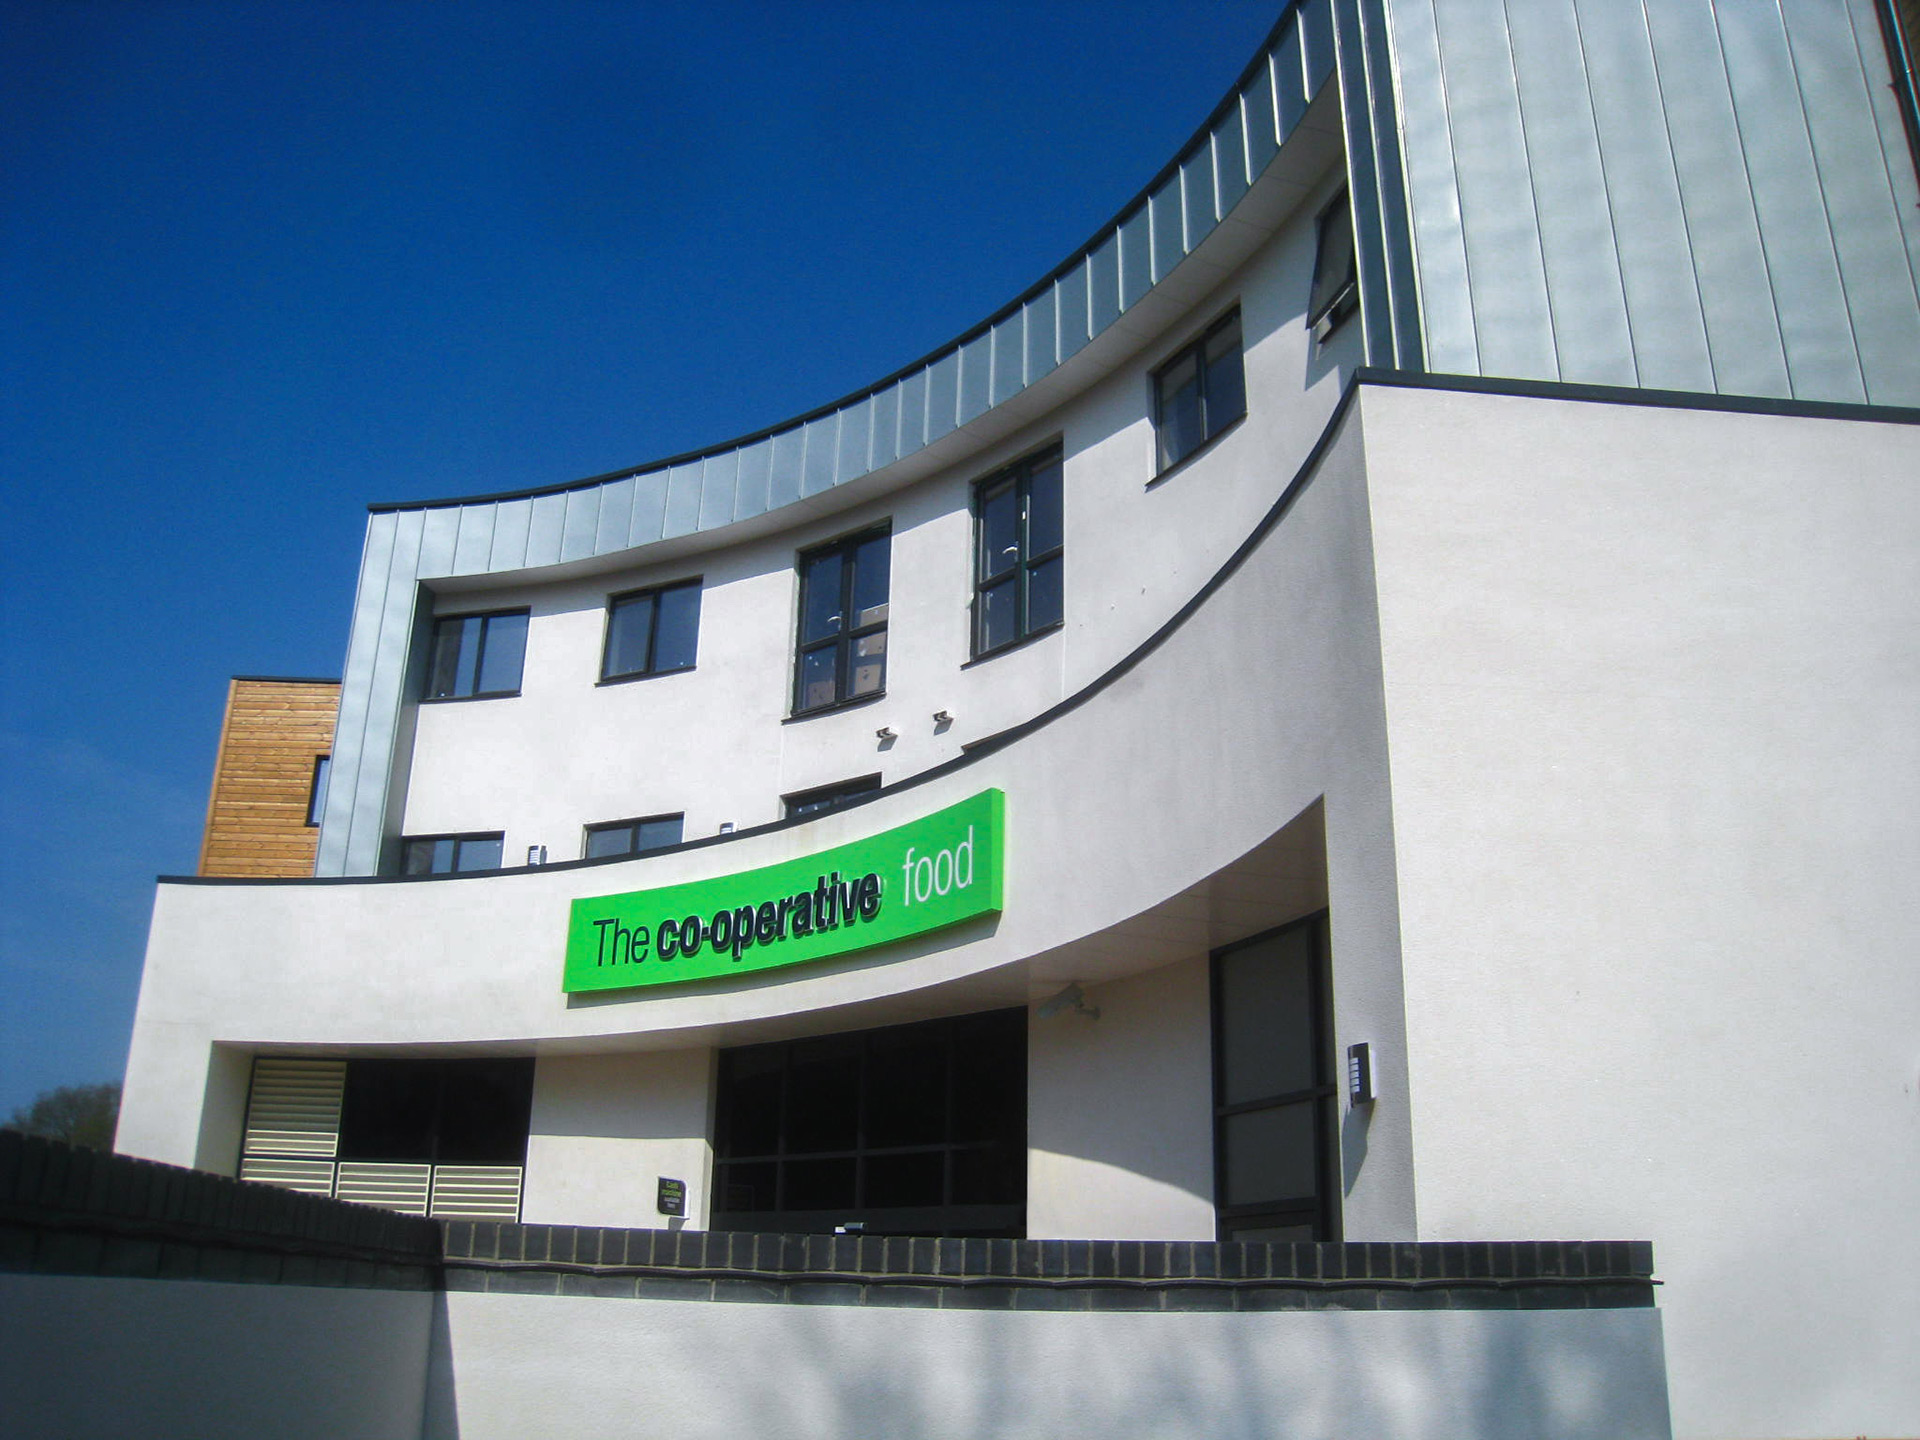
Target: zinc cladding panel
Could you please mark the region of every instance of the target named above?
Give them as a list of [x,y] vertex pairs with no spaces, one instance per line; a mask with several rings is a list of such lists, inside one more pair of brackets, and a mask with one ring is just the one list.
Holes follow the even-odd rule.
[[318,1060],[262,1056],[255,1058],[242,1151],[245,1156],[285,1156],[332,1157],[337,1153],[346,1064],[338,1060]]

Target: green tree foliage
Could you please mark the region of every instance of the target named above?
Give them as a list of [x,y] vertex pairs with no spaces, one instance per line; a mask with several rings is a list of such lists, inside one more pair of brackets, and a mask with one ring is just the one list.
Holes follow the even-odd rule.
[[30,1105],[17,1109],[7,1123],[9,1128],[90,1148],[111,1150],[120,1099],[120,1085],[106,1083],[89,1085],[62,1086],[41,1093]]

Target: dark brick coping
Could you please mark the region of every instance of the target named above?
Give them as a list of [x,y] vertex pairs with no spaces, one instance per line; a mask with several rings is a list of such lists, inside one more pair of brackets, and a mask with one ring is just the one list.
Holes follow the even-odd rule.
[[169,1278],[419,1290],[916,1307],[1073,1310],[1574,1309],[1651,1306],[1654,1286],[1650,1243],[1617,1241],[1222,1243],[1198,1241],[978,1240],[680,1231],[458,1221],[442,1223],[0,1131],[0,1272]]

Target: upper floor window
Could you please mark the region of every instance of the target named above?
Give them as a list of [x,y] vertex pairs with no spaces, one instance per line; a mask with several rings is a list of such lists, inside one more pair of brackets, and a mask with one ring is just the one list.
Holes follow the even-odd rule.
[[1246,413],[1240,318],[1237,309],[1211,326],[1200,338],[1175,355],[1154,374],[1159,471],[1170,469],[1217,436]]
[[315,757],[310,783],[306,822],[307,826],[318,826],[323,818],[330,768],[330,755],[324,754]]
[[987,654],[1062,623],[1062,452],[1057,445],[980,482],[975,491],[976,551],[973,649],[975,656]]
[[426,699],[468,698],[519,694],[529,618],[526,610],[438,618],[434,621]]
[[800,558],[801,587],[794,709],[796,715],[884,692],[890,561],[890,531],[883,528],[861,533],[803,553]]
[[837,809],[862,796],[878,791],[881,787],[881,775],[875,774],[784,797],[786,819],[799,819]]
[[610,600],[601,679],[614,680],[692,669],[695,662],[702,582],[696,580],[614,596]]
[[601,858],[642,853],[679,844],[683,837],[683,815],[676,814],[587,826],[584,853],[586,858]]
[[502,866],[504,832],[412,837],[402,839],[402,873],[409,876],[441,875],[498,869]]
[[1315,265],[1307,318],[1308,324],[1321,339],[1358,308],[1357,263],[1349,195],[1344,189],[1319,216]]

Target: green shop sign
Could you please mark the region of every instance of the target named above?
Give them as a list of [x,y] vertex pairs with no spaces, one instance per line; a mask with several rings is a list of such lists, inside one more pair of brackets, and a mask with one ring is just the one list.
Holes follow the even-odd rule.
[[572,901],[563,990],[574,993],[684,982],[780,968],[879,946],[940,929],[1002,909],[1004,794],[995,788],[889,831],[805,858],[699,882]]

